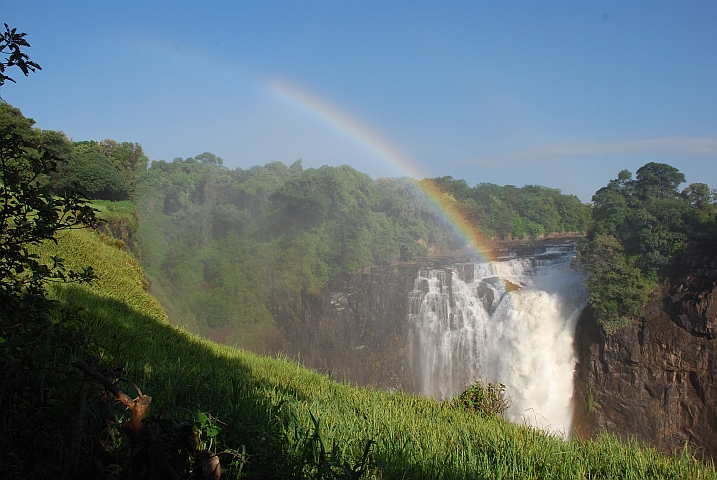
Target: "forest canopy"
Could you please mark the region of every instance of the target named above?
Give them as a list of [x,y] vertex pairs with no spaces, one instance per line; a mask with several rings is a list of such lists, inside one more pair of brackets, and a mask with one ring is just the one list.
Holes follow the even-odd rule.
[[[92,141],[72,142],[62,131],[45,130],[34,128],[32,134],[38,146],[34,148],[35,153],[28,151],[24,161],[29,162],[30,157],[37,159],[40,151],[52,156],[53,162],[52,168],[45,169],[36,179],[49,188],[57,195],[61,195],[68,191],[78,191],[89,199],[112,200],[127,200],[135,193],[137,182],[137,174],[147,169],[148,159],[144,154],[141,145],[130,142],[117,142],[108,138],[100,142]],[[35,120],[25,118],[19,110],[4,102],[0,102],[0,122],[9,126],[20,117],[33,125]],[[28,162],[28,173],[31,166]]]
[[[104,200],[128,200],[136,191],[136,173],[146,170],[148,161],[140,145],[130,142],[119,143],[110,139],[106,139],[100,142],[92,141],[70,142],[64,137],[64,161],[53,175],[52,182],[54,189],[59,192],[69,188],[75,188],[81,192],[89,198]],[[58,137],[56,141],[61,145],[63,139]]]

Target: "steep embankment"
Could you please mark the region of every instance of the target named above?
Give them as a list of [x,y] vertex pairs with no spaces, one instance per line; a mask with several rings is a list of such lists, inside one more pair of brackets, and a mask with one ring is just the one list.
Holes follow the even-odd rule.
[[93,208],[98,210],[97,214],[101,221],[99,231],[117,240],[121,241],[130,252],[136,252],[137,234],[140,221],[136,207],[131,201],[124,201],[114,202],[110,201],[94,200],[92,203]]
[[657,292],[648,304],[640,324],[626,327],[609,336],[598,326],[590,309],[585,310],[579,322],[576,343],[579,361],[576,374],[577,431],[584,436],[604,430],[624,436],[633,435],[664,452],[672,452],[682,449],[687,441],[699,453],[717,459],[717,254],[710,252],[684,256],[677,264],[669,286]]
[[[157,302],[144,291],[142,274],[133,258],[91,232],[73,232],[55,245],[47,245],[43,253],[63,255],[70,269],[93,263],[99,278],[93,286],[63,286],[56,293],[84,308],[89,328],[99,345],[103,367],[123,365],[127,376],[152,398],[151,410],[160,418],[188,422],[200,428],[200,441],[219,453],[229,479],[245,474],[255,478],[278,478],[317,477],[323,472],[347,473],[342,468],[358,468],[365,457],[369,475],[375,478],[493,478],[716,478],[714,468],[705,468],[689,457],[671,458],[634,445],[625,446],[610,437],[588,442],[564,441],[532,429],[462,411],[447,403],[403,393],[351,388],[286,360],[259,357],[241,350],[221,346],[189,334],[168,324]],[[107,445],[101,454],[126,459],[126,447]],[[328,455],[318,454],[325,446]],[[369,439],[367,456],[363,457]]]

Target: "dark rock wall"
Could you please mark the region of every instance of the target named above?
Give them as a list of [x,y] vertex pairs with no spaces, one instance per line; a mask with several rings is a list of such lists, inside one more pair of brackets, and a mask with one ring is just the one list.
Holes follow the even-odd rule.
[[708,458],[717,458],[717,259],[712,255],[696,255],[682,259],[667,287],[648,303],[642,323],[623,329],[608,337],[597,324],[589,307],[581,315],[576,336],[577,365],[575,388],[576,410],[574,425],[576,433],[582,436],[591,436],[600,431],[606,430],[623,436],[632,435],[666,453],[680,451],[687,441],[698,455],[704,454]]
[[135,252],[136,242],[136,231],[138,223],[138,217],[134,218],[111,218],[103,220],[98,229],[103,234],[111,237],[122,242],[124,247],[131,252]]
[[277,298],[272,300],[273,315],[284,337],[272,346],[272,350],[284,352],[292,356],[299,357],[302,363],[319,371],[328,373],[335,379],[382,388],[412,391],[413,387],[405,362],[405,352],[408,311],[408,294],[413,288],[419,265],[407,265],[374,267],[362,273],[344,274],[332,279],[327,287],[319,295],[303,295],[300,300]]

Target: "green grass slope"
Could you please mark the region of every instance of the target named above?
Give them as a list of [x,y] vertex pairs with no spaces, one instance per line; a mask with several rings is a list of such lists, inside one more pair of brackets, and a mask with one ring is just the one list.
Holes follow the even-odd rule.
[[200,443],[219,455],[227,478],[301,478],[355,478],[360,469],[368,478],[667,478],[698,479],[717,478],[714,466],[706,466],[686,454],[670,457],[635,444],[623,445],[614,437],[605,436],[595,441],[568,441],[494,418],[485,418],[433,400],[398,392],[387,392],[341,384],[287,359],[260,357],[242,350],[215,344],[170,325],[158,301],[144,290],[144,277],[135,259],[92,231],[76,231],[62,237],[57,245],[43,245],[43,254],[55,253],[65,258],[70,269],[92,264],[99,278],[92,286],[60,285],[53,288],[53,294],[83,307],[83,315],[96,342],[101,346],[102,362],[106,367],[123,366],[127,375],[146,394],[152,396],[151,414],[168,421],[193,423],[200,427]]

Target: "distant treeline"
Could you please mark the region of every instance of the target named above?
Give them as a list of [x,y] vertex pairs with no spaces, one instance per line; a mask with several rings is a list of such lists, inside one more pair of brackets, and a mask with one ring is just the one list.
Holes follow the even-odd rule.
[[[588,232],[587,240],[579,247],[578,257],[586,271],[591,305],[608,333],[639,319],[650,292],[665,278],[676,258],[692,246],[707,245],[717,237],[717,193],[704,184],[694,183],[680,191],[685,176],[669,164],[649,163],[638,170],[635,180],[626,169],[594,195],[592,207],[556,189],[529,185],[522,188],[481,183],[473,187],[450,176],[417,181],[409,178],[374,180],[348,166],[303,169],[300,160],[289,166],[276,162],[244,169],[224,168],[222,159],[208,152],[191,158],[149,162],[139,144],[111,140],[74,142],[58,131],[34,129],[25,133],[33,147],[25,147],[27,162],[39,155],[51,155],[54,166],[42,180],[58,195],[73,187],[92,199],[133,201],[142,217],[135,249],[153,282],[153,291],[163,302],[173,320],[201,333],[221,332],[219,340],[254,343],[254,339],[270,337],[273,321],[268,307],[274,298],[296,298],[300,294],[318,292],[334,275],[380,264],[409,260],[421,256],[446,253],[465,246],[440,209],[421,192],[431,190],[450,200],[454,209],[488,238],[525,238],[565,232]],[[11,126],[23,121],[33,122],[7,103],[0,103],[0,125]]]
[[591,214],[589,206],[582,203],[575,196],[562,194],[560,190],[536,185],[527,185],[521,188],[510,185],[502,186],[482,182],[471,189],[464,180],[456,180],[449,176],[425,180],[421,182],[431,182],[456,200],[461,211],[478,227],[486,238],[536,238],[554,233],[583,232],[587,229]]
[[[267,306],[273,297],[290,298],[320,290],[333,275],[374,265],[402,261],[430,254],[443,254],[465,246],[433,202],[426,199],[418,182],[409,178],[374,180],[348,166],[303,169],[300,160],[289,166],[276,162],[247,169],[225,169],[222,159],[208,152],[196,157],[155,162],[139,176],[134,200],[140,212],[139,252],[143,266],[153,281],[153,291],[165,305],[171,318],[193,330],[221,336],[220,340],[244,342],[253,337],[266,337],[273,322]],[[481,184],[471,188],[463,181],[446,177],[421,181],[433,183],[454,199],[460,211],[491,237],[533,237],[556,232],[585,231],[590,217],[590,208],[573,196],[563,195],[558,190],[535,186],[518,187]]]

